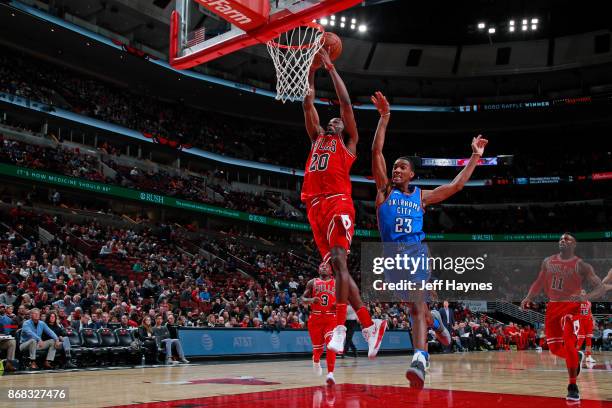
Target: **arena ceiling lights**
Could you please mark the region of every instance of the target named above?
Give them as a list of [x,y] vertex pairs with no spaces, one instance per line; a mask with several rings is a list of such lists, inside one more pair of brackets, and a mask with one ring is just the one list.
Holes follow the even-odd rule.
[[323,26],[327,28],[332,27],[330,28],[344,29],[356,31],[363,33],[367,32],[367,25],[358,23],[355,18],[349,18],[345,16],[341,16],[337,17],[334,15],[330,15],[332,16],[322,18],[318,20],[313,20],[313,22],[317,22]]
[[506,32],[511,34],[518,31],[522,32],[537,31],[540,23],[540,19],[536,17],[527,17],[519,19],[510,19],[509,21],[497,24],[495,23],[488,23],[481,21],[476,24],[477,31],[491,35],[493,35],[499,32],[498,27],[504,28]]

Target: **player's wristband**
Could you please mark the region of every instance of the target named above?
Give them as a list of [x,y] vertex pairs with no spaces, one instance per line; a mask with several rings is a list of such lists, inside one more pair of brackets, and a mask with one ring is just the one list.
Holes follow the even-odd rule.
[[391,112],[388,112],[384,114],[379,115],[382,117],[385,117],[390,116]]
[[334,68],[335,70],[335,66],[332,64],[328,66],[326,65],[325,64],[325,68],[328,72],[333,70]]

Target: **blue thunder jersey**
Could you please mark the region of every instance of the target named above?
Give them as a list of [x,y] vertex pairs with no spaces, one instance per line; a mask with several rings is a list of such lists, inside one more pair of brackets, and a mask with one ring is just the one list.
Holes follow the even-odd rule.
[[423,217],[424,211],[422,207],[421,196],[421,189],[415,186],[413,192],[409,194],[404,193],[394,187],[387,198],[378,208],[377,213],[379,230],[382,242],[391,242],[419,244],[425,237],[423,230]]

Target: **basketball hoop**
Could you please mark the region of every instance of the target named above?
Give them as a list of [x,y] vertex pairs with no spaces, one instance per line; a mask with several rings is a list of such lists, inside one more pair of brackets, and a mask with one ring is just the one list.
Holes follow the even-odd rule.
[[308,74],[315,56],[323,46],[322,40],[324,32],[323,27],[315,23],[310,23],[292,29],[267,42],[267,48],[272,58],[275,67],[277,78],[276,88],[277,92],[276,98],[284,103],[288,100],[292,102],[302,100],[309,94]]

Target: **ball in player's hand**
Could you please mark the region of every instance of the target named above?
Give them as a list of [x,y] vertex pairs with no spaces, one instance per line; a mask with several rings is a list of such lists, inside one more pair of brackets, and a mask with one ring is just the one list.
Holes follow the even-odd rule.
[[[329,55],[331,60],[334,61],[341,55],[342,51],[342,42],[339,36],[334,33],[330,32],[325,32],[323,36],[323,46],[327,51]],[[313,69],[319,69],[322,65],[322,61],[320,55],[316,54],[313,61],[312,66]]]

